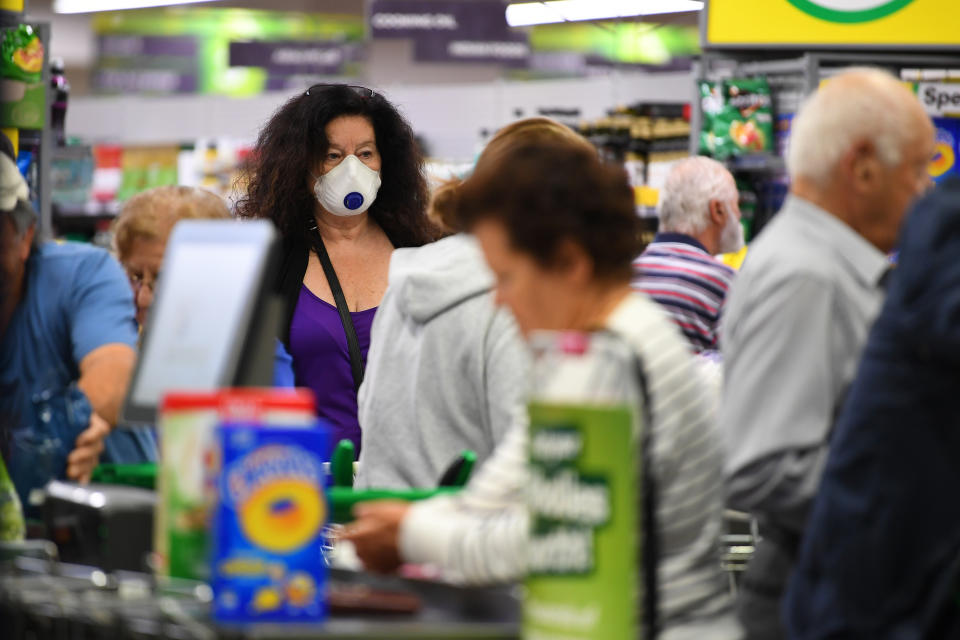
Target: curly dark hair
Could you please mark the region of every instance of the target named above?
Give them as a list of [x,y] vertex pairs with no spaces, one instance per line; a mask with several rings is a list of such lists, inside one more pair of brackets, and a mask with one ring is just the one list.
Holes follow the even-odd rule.
[[334,118],[349,115],[363,116],[371,122],[382,161],[380,190],[368,212],[396,247],[420,246],[436,237],[436,231],[425,214],[429,197],[422,159],[411,127],[390,102],[372,90],[340,84],[315,86],[290,100],[279,109],[261,131],[249,162],[243,169],[240,180],[247,185],[245,195],[237,205],[237,216],[245,218],[268,218],[274,222],[285,239],[303,235],[312,223],[316,202],[315,195],[308,187],[308,173],[327,152],[326,126]]
[[459,220],[468,230],[482,220],[494,219],[503,224],[513,247],[531,256],[543,267],[554,267],[558,249],[564,241],[572,240],[581,246],[593,262],[594,275],[599,279],[630,280],[632,260],[642,251],[641,223],[636,211],[633,192],[622,167],[602,163],[594,151],[559,141],[541,141],[516,147],[492,163],[478,169],[462,186],[458,204]]

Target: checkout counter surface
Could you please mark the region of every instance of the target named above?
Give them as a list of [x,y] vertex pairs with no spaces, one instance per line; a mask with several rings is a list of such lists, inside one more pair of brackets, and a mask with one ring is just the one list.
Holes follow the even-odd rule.
[[109,576],[94,568],[20,556],[0,569],[0,625],[5,639],[38,638],[90,640],[110,639],[149,640],[168,638],[182,640],[297,640],[310,638],[351,639],[413,638],[420,639],[468,639],[485,640],[519,638],[520,606],[515,591],[509,588],[466,588],[430,582],[333,570],[330,577],[332,590],[362,587],[414,595],[422,602],[419,611],[409,614],[333,614],[326,622],[316,625],[283,624],[218,627],[209,621],[211,590],[202,583],[180,581],[159,587],[148,574],[118,572]]

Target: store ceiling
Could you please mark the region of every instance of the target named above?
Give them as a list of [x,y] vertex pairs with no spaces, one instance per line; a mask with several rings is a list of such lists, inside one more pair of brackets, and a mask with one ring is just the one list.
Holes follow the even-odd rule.
[[364,0],[219,0],[214,2],[204,3],[207,7],[225,7],[234,8],[257,9],[276,11],[307,12],[312,13],[333,13],[362,15],[364,11]]
[[[215,0],[210,2],[202,3],[204,7],[259,9],[277,11],[320,13],[334,13],[356,15],[363,15],[366,0]],[[687,25],[697,25],[698,16],[697,12],[684,13],[659,15],[652,21],[664,24]],[[50,11],[53,0],[27,0],[31,10]],[[471,0],[460,0],[467,3]]]
[[[333,13],[362,15],[364,8],[364,0],[216,0],[195,6],[204,7],[241,8],[280,11],[320,13]],[[28,12],[52,13],[53,0],[26,0]]]

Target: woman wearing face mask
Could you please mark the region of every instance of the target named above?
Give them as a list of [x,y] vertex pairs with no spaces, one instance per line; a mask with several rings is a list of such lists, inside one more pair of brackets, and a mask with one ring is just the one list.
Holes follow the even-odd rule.
[[435,231],[424,214],[428,196],[422,161],[410,126],[387,100],[369,89],[344,85],[317,85],[288,101],[262,129],[245,175],[249,190],[238,206],[239,217],[272,219],[283,237],[283,259],[276,284],[286,303],[280,337],[292,357],[297,384],[311,388],[316,395],[319,414],[333,424],[335,440],[351,439],[359,452],[360,439],[356,393],[362,380],[373,318],[387,285],[390,256],[394,248],[420,246],[433,238]]

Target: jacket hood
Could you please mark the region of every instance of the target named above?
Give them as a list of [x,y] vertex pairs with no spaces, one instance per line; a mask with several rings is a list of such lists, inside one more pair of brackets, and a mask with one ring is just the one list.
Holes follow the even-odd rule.
[[467,234],[458,234],[425,246],[413,249],[398,249],[392,255],[389,273],[389,285],[397,291],[398,306],[402,313],[419,323],[426,323],[434,317],[466,300],[490,291],[494,284],[494,279],[475,240]]

